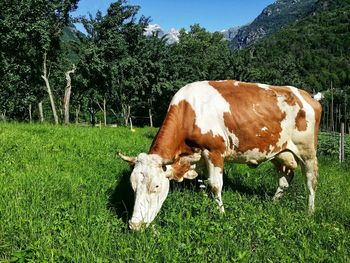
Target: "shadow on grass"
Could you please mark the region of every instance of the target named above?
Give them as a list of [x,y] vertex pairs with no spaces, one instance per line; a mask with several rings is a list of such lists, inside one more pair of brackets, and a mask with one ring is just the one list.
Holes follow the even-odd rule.
[[131,218],[133,209],[134,201],[134,193],[130,183],[130,171],[125,170],[121,174],[117,183],[114,189],[111,188],[107,191],[108,195],[108,199],[107,208],[111,211],[116,214],[117,217],[121,219],[126,223]]
[[[116,214],[117,217],[121,219],[126,223],[131,218],[134,204],[134,193],[130,183],[130,171],[125,170],[121,174],[117,183],[114,189],[111,188],[107,191],[108,195],[108,199],[107,208],[111,211]],[[227,191],[235,191],[247,196],[259,196],[262,198],[268,198],[274,194],[269,187],[262,182],[259,184],[247,184],[247,180],[245,180],[245,176],[236,172],[232,175],[228,176],[226,171],[223,178],[224,184],[223,188]],[[201,191],[203,183],[207,178],[201,175],[193,180],[189,180],[185,179],[184,181],[179,183],[177,182],[171,181],[170,186],[170,191],[183,191],[188,190],[196,192]],[[210,187],[206,184],[206,192],[210,192]]]
[[[243,195],[248,196],[258,196],[262,198],[271,198],[274,194],[274,189],[272,189],[270,185],[266,184],[263,179],[260,183],[251,183],[246,179],[246,175],[235,172],[234,174],[228,173],[225,171],[223,178],[223,190],[228,191],[238,192]],[[199,175],[196,179],[192,180],[188,180],[184,179],[184,181],[179,183],[177,182],[171,181],[170,187],[171,191],[176,191],[191,190],[197,192],[201,191],[202,187],[205,181],[205,188],[206,192],[210,193],[210,187],[207,181],[207,177],[203,175]],[[202,182],[198,181],[201,180]]]
[[[114,189],[113,188],[107,189],[108,199],[107,208],[114,213],[117,217],[121,219],[126,223],[131,218],[133,210],[134,200],[134,193],[130,183],[130,171],[126,170],[122,172]],[[171,181],[170,186],[170,191],[181,191],[185,190],[200,191],[200,185],[201,183],[196,180],[186,180],[186,178],[183,182],[179,183]]]
[[273,190],[269,189],[270,187],[266,186],[263,181],[259,184],[247,184],[247,180],[245,179],[245,175],[244,175],[237,173],[234,174],[229,176],[226,171],[224,174],[223,181],[223,188],[227,190],[232,191],[238,192],[241,194],[245,196],[258,196],[264,199],[265,198],[269,198],[273,196],[274,194]]

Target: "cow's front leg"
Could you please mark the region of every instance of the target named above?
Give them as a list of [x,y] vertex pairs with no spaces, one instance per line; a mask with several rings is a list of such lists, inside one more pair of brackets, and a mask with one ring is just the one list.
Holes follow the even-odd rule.
[[217,203],[221,212],[225,212],[221,193],[222,193],[223,181],[223,166],[224,162],[223,158],[220,153],[206,151],[203,151],[203,156],[205,159],[207,167],[209,179],[208,180],[213,196]]

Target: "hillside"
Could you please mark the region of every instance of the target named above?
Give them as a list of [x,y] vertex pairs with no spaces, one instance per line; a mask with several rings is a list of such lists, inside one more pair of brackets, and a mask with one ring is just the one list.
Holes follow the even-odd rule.
[[61,37],[61,44],[63,48],[64,46],[64,50],[66,50],[68,60],[72,63],[77,64],[79,59],[78,55],[79,51],[79,47],[81,44],[81,42],[78,36],[83,36],[83,33],[82,33],[76,29],[76,28],[73,23],[72,25],[68,26],[63,29],[63,33]]
[[291,23],[292,23],[304,17],[308,14],[313,11],[317,0],[277,0],[276,2],[266,7],[258,17],[251,23],[247,25],[240,28],[235,36],[230,43],[231,48],[236,49],[240,49],[248,45],[255,43],[259,39],[272,34]]
[[[327,88],[332,79],[334,86],[343,87],[349,85],[350,75],[350,60],[349,56],[350,48],[350,4],[339,6],[335,4],[326,8],[322,5],[311,15],[291,26],[283,29],[271,37],[262,39],[257,43],[236,54],[248,62],[246,70],[250,72],[250,76],[252,81],[263,78],[269,82],[286,83],[306,84],[309,89],[322,90]],[[329,1],[323,1],[324,4]]]

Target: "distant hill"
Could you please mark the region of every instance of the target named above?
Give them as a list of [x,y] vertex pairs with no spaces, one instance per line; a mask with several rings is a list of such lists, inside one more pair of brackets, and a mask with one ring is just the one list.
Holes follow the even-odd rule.
[[233,38],[230,43],[230,47],[234,49],[240,49],[248,45],[255,43],[257,40],[270,35],[276,32],[287,25],[296,21],[306,16],[315,9],[315,6],[318,0],[277,0],[276,2],[266,7],[258,17],[254,21],[249,24],[242,27],[238,30]]
[[314,9],[308,16],[268,37],[260,40],[256,43],[236,52],[236,60],[242,62],[245,66],[241,73],[244,78],[253,81],[258,81],[277,84],[290,84],[302,87],[312,92],[320,91],[329,89],[331,85],[339,91],[339,101],[350,95],[350,1],[346,0],[342,1],[338,0],[318,0]]
[[84,36],[84,34],[75,28],[74,24],[71,25],[63,29],[63,33],[61,37],[61,45],[64,46],[64,50],[66,50],[68,54],[67,55],[68,58],[71,62],[72,63],[76,64],[77,63],[79,59],[78,54],[79,47],[81,42],[78,36]]
[[236,36],[240,30],[240,29],[249,25],[250,23],[245,24],[247,25],[232,27],[226,30],[222,30],[221,33],[225,36],[223,37],[227,40],[233,40]]

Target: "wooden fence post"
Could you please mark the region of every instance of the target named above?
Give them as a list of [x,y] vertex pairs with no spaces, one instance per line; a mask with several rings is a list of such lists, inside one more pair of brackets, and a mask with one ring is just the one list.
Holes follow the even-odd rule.
[[133,130],[132,118],[131,117],[129,118],[130,124],[130,129]]
[[340,141],[339,156],[339,160],[340,162],[344,162],[345,158],[345,124],[343,123],[341,123]]

